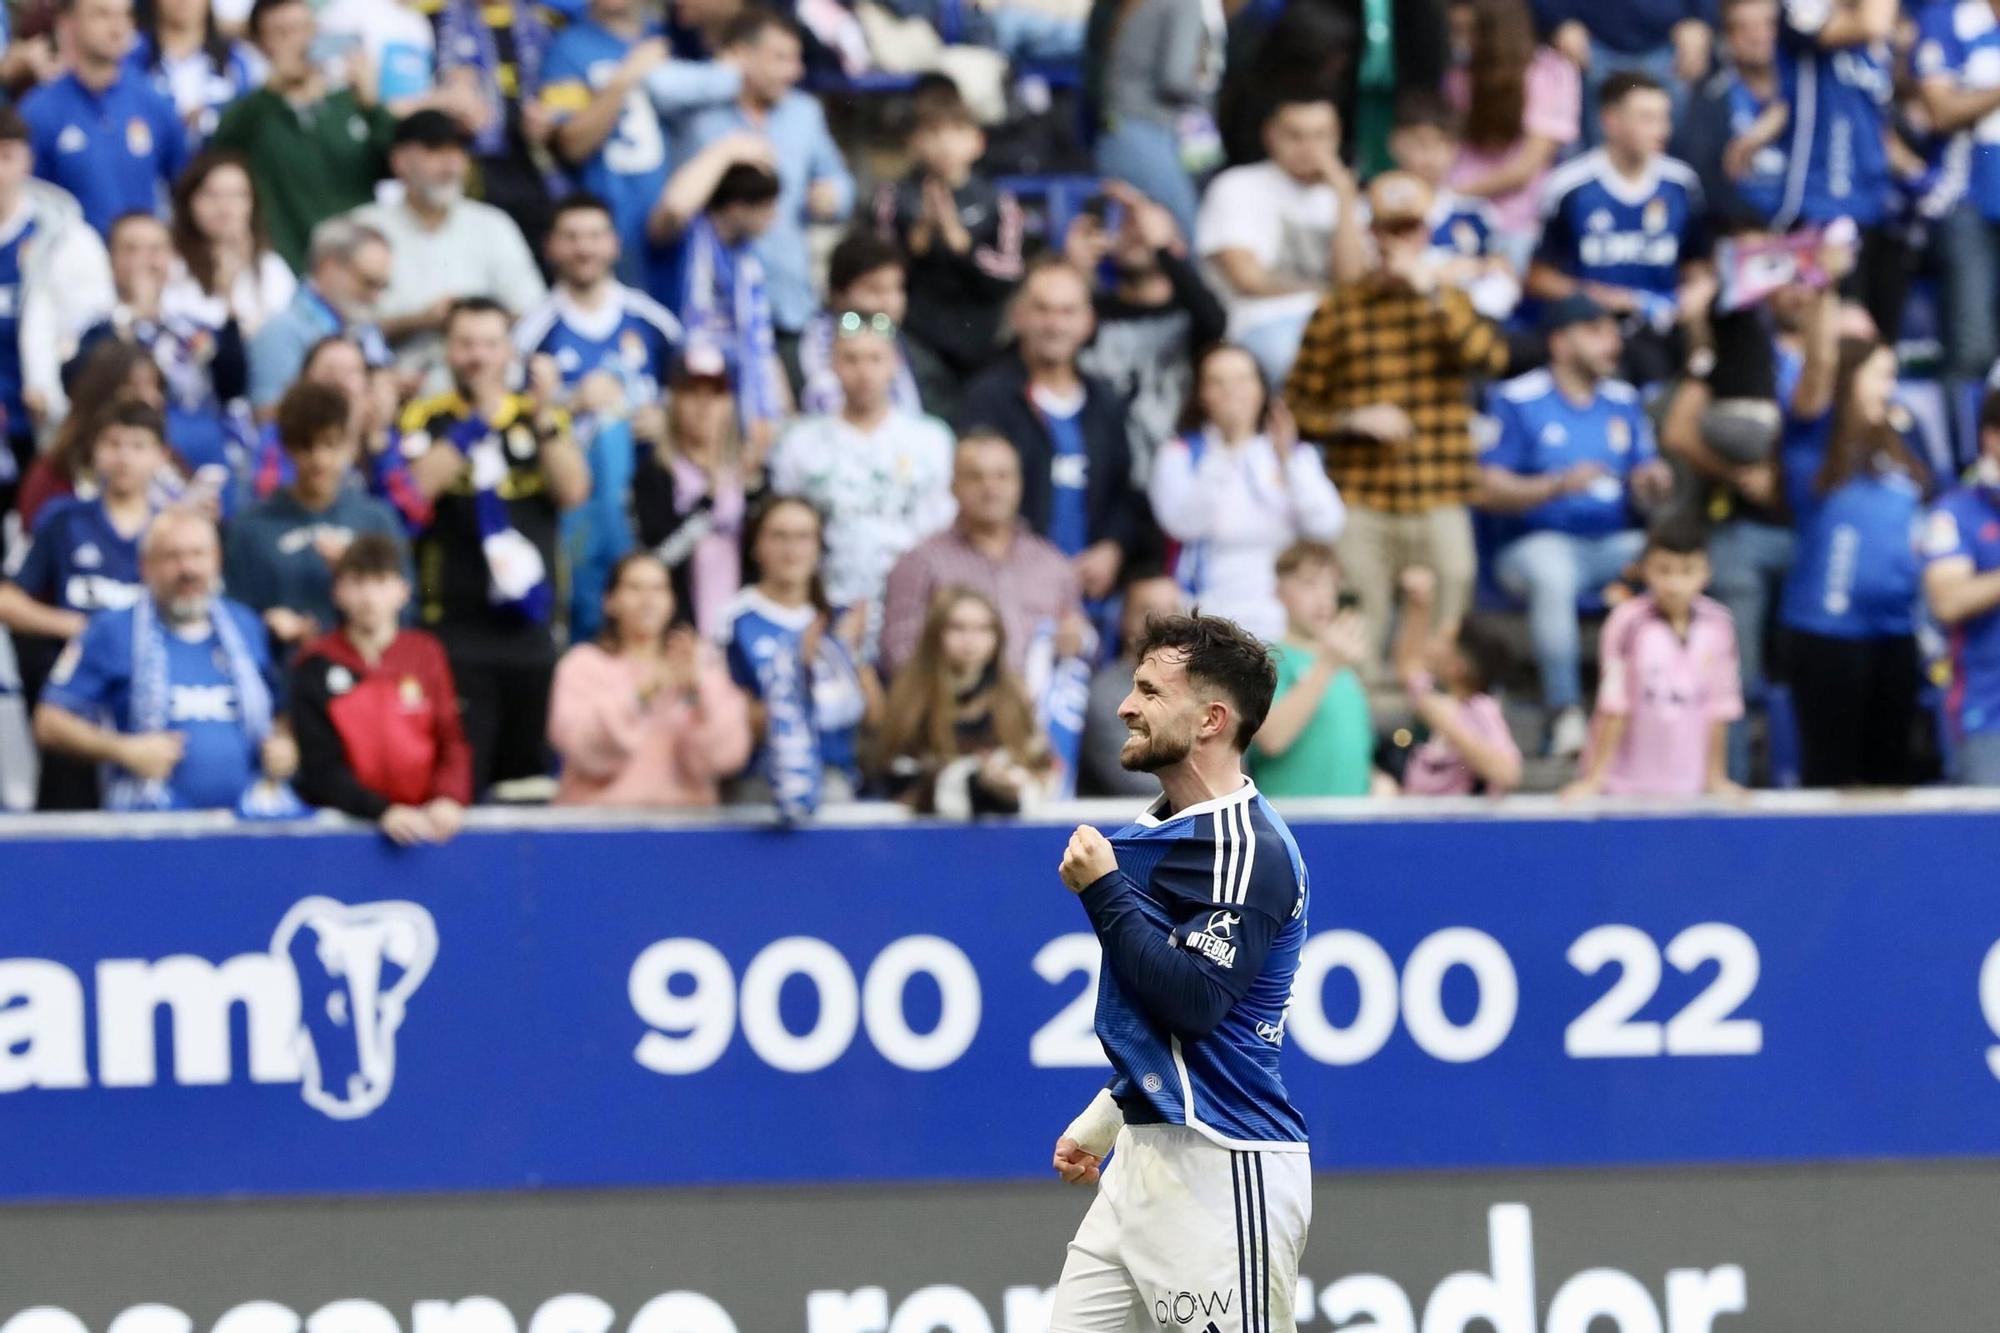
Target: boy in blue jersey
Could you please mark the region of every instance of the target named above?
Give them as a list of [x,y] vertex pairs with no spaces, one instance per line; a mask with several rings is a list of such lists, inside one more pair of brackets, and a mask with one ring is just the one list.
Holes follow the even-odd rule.
[[1622,73],[1606,79],[1602,93],[1603,146],[1565,164],[1549,176],[1544,191],[1544,231],[1526,283],[1529,296],[1550,303],[1581,292],[1618,317],[1627,340],[1626,365],[1629,378],[1642,385],[1664,380],[1677,365],[1670,341],[1681,316],[1681,288],[1687,267],[1707,260],[1709,246],[1705,205],[1693,169],[1663,153],[1671,130],[1670,97],[1660,84],[1642,74]]
[[131,0],[66,0],[59,24],[66,32],[72,67],[59,78],[32,91],[21,102],[21,112],[31,129],[37,174],[75,195],[91,225],[105,235],[115,219],[129,212],[161,213],[167,187],[177,176],[187,156],[184,127],[171,101],[154,89],[149,79],[125,61],[134,39]]
[[1544,319],[1551,365],[1498,386],[1488,394],[1491,443],[1481,458],[1478,507],[1493,515],[1499,547],[1494,566],[1501,585],[1527,602],[1530,630],[1551,722],[1550,753],[1564,758],[1580,752],[1588,736],[1579,680],[1578,600],[1617,580],[1645,545],[1637,514],[1667,498],[1672,476],[1658,458],[1651,423],[1634,387],[1613,377],[1620,355],[1620,335],[1609,313],[1578,294],[1552,306]]
[[547,302],[524,315],[514,332],[516,349],[525,363],[537,355],[550,355],[560,372],[564,391],[573,391],[586,376],[604,372],[618,383],[626,412],[657,404],[683,330],[675,316],[651,297],[618,281],[614,273],[621,245],[609,205],[592,195],[573,195],[556,206],[546,250],[557,277]]
[[2000,390],[1987,393],[1980,414],[1980,458],[1968,480],[1939,499],[1929,513],[1922,538],[1923,588],[1928,610],[1949,634],[1951,675],[1946,714],[1956,733],[1956,781],[1970,786],[2000,786]]
[[130,607],[100,614],[60,659],[34,715],[36,741],[43,747],[107,766],[106,807],[117,810],[239,808],[262,779],[284,783],[297,768],[297,754],[285,724],[275,713],[277,682],[258,621],[251,610],[219,596],[220,548],[213,521],[192,509],[169,509],[156,517],[142,542],[142,568],[148,591]]
[[1426,218],[1440,283],[1465,289],[1477,310],[1491,320],[1504,321],[1512,315],[1522,295],[1519,279],[1508,259],[1495,250],[1493,242],[1496,219],[1486,200],[1458,194],[1447,183],[1460,146],[1457,117],[1447,102],[1435,94],[1412,92],[1398,98],[1395,121],[1388,140],[1388,150],[1397,168],[1415,175],[1431,186],[1434,199]]
[[[1115,1072],[1110,1083],[1057,1141],[1052,1164],[1066,1182],[1103,1181],[1100,1193],[1072,1241],[1054,1301],[1050,1333],[1120,1333],[1174,1321],[1225,1333],[1292,1329],[1298,1266],[1311,1216],[1310,1166],[1304,1121],[1289,1100],[1277,1066],[1291,990],[1307,928],[1308,878],[1297,848],[1283,821],[1243,774],[1243,757],[1272,701],[1277,675],[1263,643],[1227,619],[1195,615],[1152,619],[1134,650],[1133,689],[1118,710],[1130,734],[1119,756],[1124,768],[1158,775],[1163,796],[1111,840],[1087,824],[1075,830],[1060,866],[1061,879],[1080,899],[1103,948],[1095,1027]],[[1190,1292],[1200,1308],[1181,1311]]]
[[1773,228],[1783,231],[1802,223],[1827,223],[1844,216],[1861,228],[1862,251],[1851,294],[1861,301],[1885,337],[1895,338],[1907,285],[1906,247],[1886,224],[1893,180],[1884,138],[1893,94],[1893,56],[1888,46],[1900,11],[1898,0],[1783,0],[1779,64],[1784,99],[1792,109],[1787,130],[1788,176]]

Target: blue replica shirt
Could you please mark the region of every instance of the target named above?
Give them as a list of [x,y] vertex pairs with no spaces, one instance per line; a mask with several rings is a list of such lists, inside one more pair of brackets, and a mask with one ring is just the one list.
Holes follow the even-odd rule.
[[796,89],[784,96],[759,123],[734,101],[697,112],[687,119],[685,142],[680,142],[678,126],[676,147],[685,161],[719,139],[742,130],[760,133],[771,142],[780,184],[776,220],[752,245],[767,275],[773,320],[780,331],[795,333],[802,329],[817,306],[807,238],[807,193],[813,184],[824,181],[833,185],[836,198],[835,216],[817,221],[843,221],[853,205],[853,178],[829,130],[819,100]]
[[1681,264],[1709,253],[1700,187],[1693,169],[1677,160],[1661,156],[1635,181],[1620,177],[1601,148],[1584,154],[1550,174],[1544,192],[1544,229],[1536,259],[1574,278],[1633,290],[1671,302],[1677,296]]
[[1075,409],[1066,415],[1056,415],[1045,403],[1037,402],[1036,406],[1049,432],[1052,445],[1052,486],[1050,516],[1046,538],[1067,556],[1076,556],[1088,545],[1089,514],[1088,505],[1089,462],[1081,424],[1083,405],[1080,400]]
[[36,174],[74,194],[90,224],[103,235],[117,217],[129,212],[162,213],[166,188],[178,175],[187,158],[184,129],[172,103],[152,86],[147,78],[126,65],[115,81],[101,93],[89,91],[71,72],[33,90],[20,102],[20,110],[29,127]]
[[1658,455],[1651,423],[1635,390],[1623,381],[1604,380],[1589,403],[1578,405],[1562,392],[1549,370],[1536,370],[1488,391],[1487,410],[1491,442],[1479,463],[1527,477],[1557,473],[1581,463],[1600,463],[1607,473],[1581,493],[1560,496],[1524,513],[1499,519],[1495,539],[1506,541],[1533,531],[1551,530],[1582,536],[1604,535],[1634,527],[1627,482],[1633,469]]
[[[801,637],[819,613],[811,606],[787,607],[777,604],[753,587],[739,594],[730,607],[724,638],[726,659],[735,683],[756,699],[764,700],[774,658],[786,653],[796,659]],[[812,723],[822,765],[842,772],[859,785],[858,731],[867,707],[857,668],[845,645],[832,633],[821,634],[818,654],[808,668],[811,679]],[[762,771],[764,759],[761,749],[750,764],[750,772]]]
[[[608,203],[623,246],[620,271],[630,280],[638,280],[645,253],[647,218],[669,175],[668,141],[660,117],[642,85],[627,93],[624,107],[611,133],[577,172],[582,188]],[[611,82],[624,58],[638,42],[623,38],[586,17],[565,28],[553,41],[543,69],[542,103],[560,121],[587,109],[597,90]],[[638,40],[661,35],[655,27]]]
[[1817,37],[1835,8],[1833,0],[1783,0],[1783,28],[1779,49],[1780,84],[1791,111],[1787,185],[1774,225],[1782,231],[1802,222],[1823,223],[1843,216],[1870,227],[1885,219],[1892,174],[1882,137],[1893,92],[1891,67],[1887,48],[1821,48]]
[[1490,207],[1484,200],[1441,191],[1430,216],[1432,249],[1442,258],[1484,258],[1490,254],[1495,219]]
[[125,60],[127,65],[177,108],[185,123],[191,120],[196,141],[191,149],[212,135],[224,108],[261,84],[260,59],[238,43],[228,43],[228,51],[219,70],[205,49],[198,49],[185,57],[157,59],[153,39],[142,32]]
[[[1918,79],[1947,78],[1964,91],[1984,91],[2000,86],[2000,25],[1988,0],[1945,0],[1924,6],[1919,14],[1919,41],[1913,59]],[[1969,193],[1980,214],[1990,221],[2000,221],[2000,110],[1995,110],[1971,126],[1967,135],[1972,145]]]
[[1308,877],[1294,839],[1271,806],[1247,779],[1236,792],[1166,816],[1164,796],[1111,839],[1119,868],[1084,889],[1081,899],[1104,950],[1095,1015],[1096,1033],[1115,1070],[1110,1089],[1129,1123],[1182,1124],[1227,1147],[1304,1152],[1307,1136],[1303,1118],[1290,1102],[1278,1067],[1294,976],[1307,929]]
[[[1924,503],[1920,485],[1901,471],[1883,467],[1863,471],[1832,492],[1821,496],[1814,484],[1833,431],[1833,413],[1807,420],[1787,412],[1782,435],[1780,464],[1784,491],[1793,519],[1797,545],[1781,597],[1780,620],[1788,628],[1829,638],[1852,639],[1901,636],[1913,633],[1919,584],[1917,538]],[[1787,404],[1797,376],[1780,374]]]
[[[233,808],[261,771],[257,743],[245,727],[240,699],[215,631],[205,624],[202,638],[193,642],[167,631],[167,729],[186,736],[184,756],[167,780],[173,809]],[[125,733],[135,730],[131,713],[134,613],[128,608],[94,616],[84,634],[66,649],[50,678],[42,700]],[[278,683],[267,655],[265,630],[252,611],[235,603],[218,599],[217,613],[232,615],[273,699],[278,697]]]
[[536,354],[549,354],[560,368],[565,386],[571,388],[589,374],[600,371],[612,374],[624,387],[628,404],[658,403],[667,380],[672,358],[683,337],[680,322],[662,305],[637,289],[618,285],[600,310],[582,311],[565,291],[558,287],[541,306],[524,315],[515,332],[516,346],[524,360]]
[[[2000,608],[1949,627],[1948,636],[1952,679],[1946,702],[1948,714],[1962,736],[2000,731]],[[1973,573],[1984,574],[2000,568],[2000,495],[1993,487],[1976,485],[1951,490],[1936,503],[1924,523],[1921,554],[1926,565],[1952,560],[1969,560]]]
[[[1780,135],[1777,141],[1767,145],[1753,156],[1747,174],[1732,182],[1737,198],[1760,219],[1767,221],[1777,213],[1783,202],[1788,161],[1786,136]],[[1732,78],[1727,92],[1727,111],[1731,138],[1740,137],[1748,132],[1767,107],[1769,101],[1760,98],[1738,78]]]
[[139,568],[139,532],[127,538],[112,523],[101,501],[64,497],[50,502],[39,516],[27,551],[13,581],[29,596],[46,605],[86,614],[128,608],[144,591]]
[[6,433],[15,437],[32,434],[32,424],[23,399],[23,376],[20,342],[20,327],[22,292],[22,262],[24,250],[35,230],[33,209],[24,204],[13,217],[0,224],[0,411],[4,411]]

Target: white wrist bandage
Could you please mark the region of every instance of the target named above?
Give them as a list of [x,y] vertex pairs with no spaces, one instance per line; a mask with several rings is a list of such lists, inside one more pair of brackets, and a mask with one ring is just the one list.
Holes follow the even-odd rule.
[[1089,1154],[1101,1158],[1109,1154],[1124,1123],[1121,1110],[1107,1089],[1102,1089],[1085,1109],[1067,1128],[1064,1135],[1074,1140]]

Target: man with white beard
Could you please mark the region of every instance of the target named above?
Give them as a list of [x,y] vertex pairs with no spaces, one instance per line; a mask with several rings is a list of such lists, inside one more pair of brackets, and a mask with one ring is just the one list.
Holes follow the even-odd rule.
[[132,607],[98,614],[59,659],[34,716],[35,738],[42,747],[106,765],[105,808],[120,810],[237,808],[263,780],[284,783],[297,768],[297,750],[274,706],[277,680],[256,613],[220,596],[220,546],[214,522],[199,510],[175,507],[156,516],[141,543],[141,569],[147,592]]

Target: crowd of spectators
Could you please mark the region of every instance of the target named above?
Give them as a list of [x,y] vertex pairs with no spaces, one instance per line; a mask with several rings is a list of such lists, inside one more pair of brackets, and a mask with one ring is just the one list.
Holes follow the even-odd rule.
[[1145,787],[1118,764],[1133,643],[1150,614],[1190,607],[1228,616],[1271,644],[1280,689],[1249,762],[1271,795],[1731,794],[1751,785],[2000,784],[2000,392],[1981,399],[2000,341],[2000,0],[1645,0],[1613,8],[1553,0],[837,0],[772,7],[743,0],[146,0],[64,0],[9,15],[0,104],[0,699],[0,784],[47,810],[234,809],[248,819],[344,810],[405,844],[453,837],[469,804],[498,799],[661,807],[754,801],[803,819],[830,802],[877,799],[960,817]]

